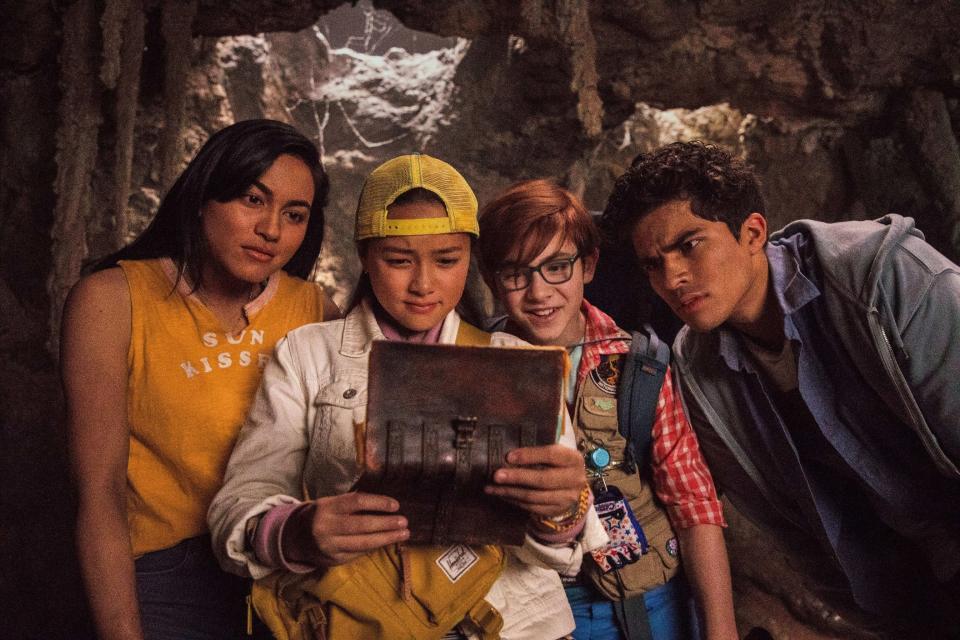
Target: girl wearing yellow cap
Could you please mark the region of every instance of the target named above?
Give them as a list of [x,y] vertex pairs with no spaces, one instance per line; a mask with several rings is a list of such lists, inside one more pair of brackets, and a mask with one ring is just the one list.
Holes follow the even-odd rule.
[[[259,578],[272,575],[266,587],[274,599],[255,593],[259,610],[279,638],[300,638],[307,628],[318,637],[455,638],[459,637],[553,639],[572,632],[574,623],[556,572],[578,566],[583,552],[606,541],[584,486],[584,468],[567,428],[561,444],[518,449],[507,454],[511,467],[498,470],[487,492],[518,505],[532,514],[525,543],[495,560],[489,583],[458,579],[417,585],[417,568],[408,567],[409,556],[387,553],[410,536],[406,521],[393,498],[350,491],[362,471],[356,456],[355,425],[365,421],[368,356],[373,339],[449,344],[475,332],[454,310],[464,292],[473,240],[478,234],[476,198],[464,179],[450,164],[417,153],[392,159],[374,170],[365,182],[357,209],[356,238],[364,274],[345,319],[301,327],[279,343],[227,468],[224,485],[208,512],[215,550],[226,570]],[[390,602],[389,587],[356,591],[355,581],[373,561],[372,575],[398,574],[401,584],[413,579],[414,598],[403,584],[405,595]],[[520,340],[497,332],[488,339],[493,346],[519,345]],[[420,615],[424,622],[410,621],[407,615]],[[468,551],[487,560],[484,550]]]

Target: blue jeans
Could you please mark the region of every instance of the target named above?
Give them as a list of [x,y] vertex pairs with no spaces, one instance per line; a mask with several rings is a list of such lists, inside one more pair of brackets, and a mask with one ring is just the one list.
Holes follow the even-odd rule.
[[[666,583],[643,594],[643,601],[647,616],[652,640],[689,640],[699,637],[696,621],[687,587],[682,577],[678,576]],[[583,586],[566,587],[566,593],[575,619],[576,629],[572,635],[575,640],[624,640],[625,636],[621,632],[612,603],[591,587]]]
[[245,640],[252,638],[266,640],[272,636],[264,625],[255,619],[253,636],[246,635],[247,609],[246,598],[250,591],[250,581],[222,571],[212,552],[209,535],[185,540],[170,548],[146,554],[135,560],[136,583],[141,619],[145,640]]

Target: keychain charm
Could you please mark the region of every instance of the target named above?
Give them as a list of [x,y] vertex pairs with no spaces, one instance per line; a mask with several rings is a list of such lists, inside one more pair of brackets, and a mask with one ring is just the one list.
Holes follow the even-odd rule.
[[595,561],[604,574],[633,563],[648,551],[649,547],[646,537],[629,504],[617,487],[606,483],[607,471],[620,464],[614,464],[608,450],[602,446],[596,446],[584,455],[588,476],[594,480],[594,507],[610,539],[608,545],[591,553]]
[[610,538],[610,542],[605,547],[591,552],[593,558],[604,574],[635,562],[649,550],[649,544],[642,529],[629,505],[618,488],[614,486],[607,486],[604,480],[604,489],[595,495],[594,507]]
[[611,459],[609,451],[600,445],[591,451],[585,456],[587,465],[589,467],[596,473],[601,473],[610,465]]
[[607,470],[611,463],[611,457],[609,451],[602,446],[598,446],[593,449],[584,455],[585,463],[587,470],[587,476],[594,481],[594,485],[595,493],[607,492],[607,486],[605,478]]

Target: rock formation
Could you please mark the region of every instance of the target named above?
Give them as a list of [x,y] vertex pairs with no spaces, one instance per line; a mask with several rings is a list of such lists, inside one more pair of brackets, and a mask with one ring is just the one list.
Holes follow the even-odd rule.
[[[369,22],[345,12],[344,0],[76,0],[58,3],[6,3],[0,71],[0,298],[5,312],[0,323],[0,449],[3,453],[3,571],[0,592],[3,602],[30,602],[5,621],[9,637],[82,638],[86,623],[70,543],[72,514],[56,366],[57,334],[62,301],[84,263],[119,246],[140,229],[172,177],[212,131],[237,119],[266,116],[292,121],[322,145],[334,186],[319,278],[342,297],[357,272],[351,257],[350,216],[361,175],[388,155],[418,148],[454,161],[476,186],[481,200],[516,179],[551,175],[582,194],[590,207],[601,209],[611,182],[634,154],[675,138],[702,136],[744,154],[762,173],[773,228],[799,216],[831,220],[877,216],[891,210],[915,216],[933,244],[956,260],[960,255],[960,6],[952,0],[885,0],[773,2],[769,0],[481,0],[377,0],[373,3],[423,35],[401,35],[393,19],[378,13]],[[762,616],[772,580],[748,568],[739,588],[765,590],[739,613],[747,625]],[[795,600],[789,610],[811,623],[824,609]],[[359,25],[352,42],[335,40],[331,23]],[[732,550],[743,558],[757,541],[746,532]],[[782,626],[782,638],[812,633]]]

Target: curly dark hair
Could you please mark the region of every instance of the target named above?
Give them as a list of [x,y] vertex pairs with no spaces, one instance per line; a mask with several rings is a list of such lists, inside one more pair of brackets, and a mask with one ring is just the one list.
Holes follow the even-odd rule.
[[661,206],[674,200],[688,200],[695,215],[706,219],[725,223],[737,239],[742,224],[750,213],[766,211],[758,177],[746,164],[719,147],[699,141],[671,143],[648,154],[640,154],[632,161],[631,166],[616,182],[600,221],[603,231],[611,238],[624,238],[629,236],[634,226],[640,219]]

